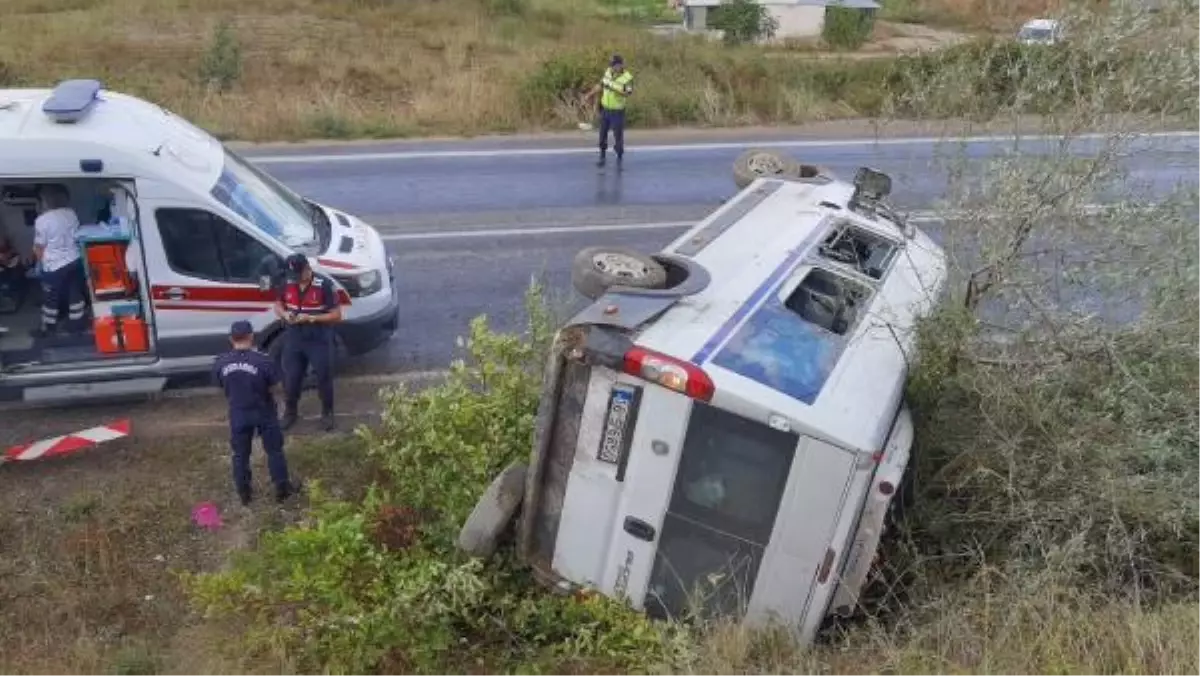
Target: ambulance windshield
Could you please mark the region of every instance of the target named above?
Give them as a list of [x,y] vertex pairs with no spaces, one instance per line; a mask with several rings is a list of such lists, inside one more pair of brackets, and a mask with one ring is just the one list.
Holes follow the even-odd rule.
[[317,233],[312,221],[311,207],[300,197],[271,177],[255,167],[226,147],[225,152],[225,164],[221,174],[211,192],[217,200],[291,248],[302,248],[310,246],[317,242]]

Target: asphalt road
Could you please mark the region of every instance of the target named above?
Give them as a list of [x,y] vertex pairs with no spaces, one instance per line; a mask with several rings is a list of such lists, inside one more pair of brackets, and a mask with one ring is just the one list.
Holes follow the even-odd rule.
[[[632,138],[624,171],[595,169],[591,134],[572,139],[402,143],[248,150],[243,153],[303,195],[362,217],[380,229],[397,260],[402,286],[402,328],[388,345],[348,366],[351,373],[439,369],[453,357],[455,340],[473,316],[486,313],[499,328],[512,329],[520,319],[521,297],[532,275],[541,275],[564,306],[571,306],[569,262],[578,249],[592,244],[613,244],[654,252],[736,192],[731,176],[731,161],[747,146],[773,146],[849,178],[858,166],[868,165],[892,174],[894,200],[903,210],[933,210],[945,194],[950,170],[985,180],[992,161],[1011,156],[1028,162],[1060,150],[1052,139],[975,138],[945,143],[926,138],[794,139],[775,134],[729,132],[689,140]],[[1091,197],[1096,203],[1163,194],[1182,185],[1197,186],[1199,144],[1195,132],[1140,137],[1120,159],[1126,177],[1122,187]],[[1080,138],[1068,150],[1079,157],[1093,156],[1105,147],[1102,138]]]

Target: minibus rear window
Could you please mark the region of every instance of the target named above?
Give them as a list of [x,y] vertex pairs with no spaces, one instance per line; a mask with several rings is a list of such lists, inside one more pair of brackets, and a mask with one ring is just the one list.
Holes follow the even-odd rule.
[[697,401],[693,407],[651,577],[646,606],[652,616],[677,617],[690,610],[692,601],[700,600],[704,613],[739,613],[749,598],[765,548],[768,544],[789,475],[799,437]]

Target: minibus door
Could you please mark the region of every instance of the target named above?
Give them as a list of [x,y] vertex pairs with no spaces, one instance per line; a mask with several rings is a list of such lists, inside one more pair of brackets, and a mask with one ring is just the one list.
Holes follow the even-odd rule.
[[[650,385],[640,411],[640,419],[654,424],[641,423],[634,436],[614,546],[609,548],[609,588],[616,591],[624,588],[633,605],[660,619],[677,618],[696,613],[700,615],[742,613],[749,603],[757,573],[773,529],[799,439],[796,434],[779,431],[721,409]],[[683,429],[658,429],[669,421],[679,421]]]

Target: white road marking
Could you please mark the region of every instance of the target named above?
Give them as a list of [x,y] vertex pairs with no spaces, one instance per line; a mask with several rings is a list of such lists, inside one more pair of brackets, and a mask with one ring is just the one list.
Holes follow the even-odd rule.
[[554,226],[527,228],[494,228],[474,230],[436,231],[409,233],[380,234],[383,241],[403,241],[515,236],[528,236],[579,233],[614,232],[650,230],[683,229],[695,225],[696,221],[665,221],[661,222],[611,224],[585,224],[577,226]]
[[[1062,135],[1033,134],[1018,136],[1010,135],[937,138],[929,137],[869,138],[790,141],[777,140],[668,144],[636,146],[636,154],[650,153],[737,150],[752,147],[787,148],[845,148],[879,146],[962,144],[968,143],[989,144],[1062,140]],[[335,154],[288,155],[248,155],[257,164],[299,164],[312,163],[388,161],[447,158],[480,158],[526,156],[555,156],[593,154],[597,150],[592,146],[541,148],[506,148],[467,150],[441,150],[374,152],[350,152]],[[1195,131],[1142,132],[1131,136],[1138,138],[1156,138],[1167,139],[1199,136],[1200,132]],[[1090,133],[1073,136],[1071,140],[1092,140],[1110,138],[1112,134]]]
[[[420,241],[433,240],[531,236],[612,232],[659,230],[682,230],[693,226],[699,221],[663,221],[653,222],[606,224],[584,224],[572,226],[544,226],[525,228],[495,228],[399,233],[381,233],[381,238],[385,241]],[[960,214],[956,212],[942,212],[923,210],[908,212],[908,221],[917,225],[941,222]],[[1118,207],[1119,205],[1096,205],[1083,205],[1079,211],[1084,214],[1093,214]]]

